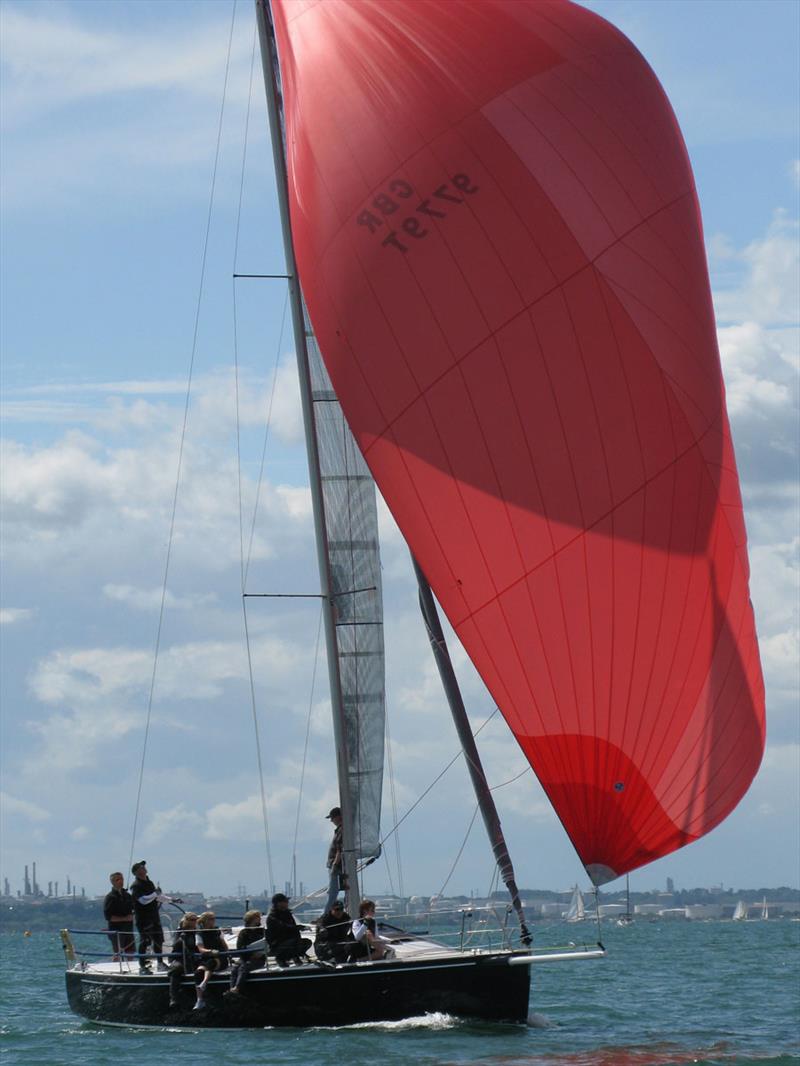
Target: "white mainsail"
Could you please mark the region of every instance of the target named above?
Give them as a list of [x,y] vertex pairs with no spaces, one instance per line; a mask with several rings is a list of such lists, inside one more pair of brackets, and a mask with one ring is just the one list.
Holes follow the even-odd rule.
[[577,885],[575,885],[571,901],[565,916],[566,921],[573,922],[584,920],[586,916],[583,896],[581,891]]
[[733,920],[746,920],[748,907],[746,903],[742,900],[738,900],[733,916]]

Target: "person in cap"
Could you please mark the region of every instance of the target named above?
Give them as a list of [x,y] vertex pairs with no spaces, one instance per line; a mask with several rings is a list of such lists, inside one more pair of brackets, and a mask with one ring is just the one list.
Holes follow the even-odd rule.
[[337,898],[340,890],[343,871],[342,842],[342,813],[340,807],[333,807],[326,817],[331,820],[335,828],[332,840],[328,851],[327,864],[329,875],[329,889],[325,909],[325,913],[329,912]]
[[311,940],[301,936],[300,930],[290,909],[288,897],[282,893],[276,893],[272,898],[272,906],[267,916],[266,927],[266,937],[269,947],[269,954],[273,955],[280,966],[288,966],[290,962],[301,964],[309,961],[305,954],[311,946]]
[[165,902],[181,902],[162,893],[160,887],[155,885],[149,877],[144,859],[133,864],[131,871],[134,876],[134,880],[129,889],[133,898],[135,923],[139,934],[138,952],[140,972],[150,972],[147,960],[147,948],[152,945],[153,953],[156,957],[158,970],[168,970],[162,958],[164,935],[160,919],[159,904]]
[[342,901],[336,900],[331,909],[321,916],[316,923],[317,930],[314,946],[315,954],[319,960],[340,963],[348,962],[354,942],[351,930],[351,916],[345,911]]
[[103,912],[108,926],[113,952],[113,961],[118,961],[122,956],[135,954],[135,944],[133,932],[134,908],[132,896],[125,888],[123,874],[118,871],[110,874],[111,891],[104,897]]

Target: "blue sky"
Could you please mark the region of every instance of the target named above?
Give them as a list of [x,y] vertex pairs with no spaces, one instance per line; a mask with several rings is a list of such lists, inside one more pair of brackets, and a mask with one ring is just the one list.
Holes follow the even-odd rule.
[[[188,366],[190,358],[231,9],[230,2],[6,2],[2,6],[2,223],[3,551],[2,623],[3,773],[2,874],[19,887],[23,863],[37,859],[40,881],[72,878],[94,893],[128,857]],[[708,838],[635,874],[636,887],[723,883],[741,887],[798,883],[798,435],[798,5],[788,0],[598,1],[587,4],[628,33],[656,70],[677,112],[692,157],[702,206],[731,418],[745,498],[756,609],[768,695],[769,747],[758,778],[738,810]],[[253,38],[252,5],[243,1],[237,11],[176,528],[136,849],[166,886],[220,892],[267,883],[239,598],[240,550],[232,374],[231,277]],[[328,810],[336,798],[322,665],[312,692],[318,614],[308,603],[258,601],[249,612],[269,802],[272,879],[282,886],[296,851],[299,878],[313,887],[323,884]],[[279,282],[240,282],[236,293],[245,525],[252,515],[268,404],[273,411],[248,578],[249,591],[312,591],[315,567],[290,336],[281,330],[284,294]],[[421,630],[404,546],[383,511],[389,709],[397,811],[404,812],[457,751]],[[399,834],[404,890],[433,893],[442,887],[473,814],[464,768],[457,764]],[[529,772],[496,793],[522,886],[563,887],[583,879],[579,861]],[[237,268],[241,273],[283,270],[260,82],[253,89]],[[499,784],[524,771],[524,761],[496,715],[481,734],[490,782]],[[477,824],[446,891],[488,890],[493,865]],[[456,653],[474,725],[492,716],[492,705],[462,656]],[[371,893],[401,886],[393,845],[366,881]],[[299,773],[310,709],[310,743],[295,846]],[[392,802],[387,790],[384,827],[392,825]]]

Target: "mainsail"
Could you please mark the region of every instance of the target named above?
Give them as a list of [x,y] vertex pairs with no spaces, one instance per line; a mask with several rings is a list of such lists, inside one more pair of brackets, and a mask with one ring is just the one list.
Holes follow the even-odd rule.
[[358,445],[425,576],[541,781],[593,881],[598,885],[700,837],[720,822],[743,796],[760,763],[764,740],[763,685],[748,587],[746,536],[723,387],[695,186],[677,122],[654,74],[632,44],[605,20],[567,0],[326,0],[272,0],[283,86],[292,231],[303,289],[328,371]]
[[346,423],[306,315],[306,335],[323,500],[331,589],[334,602],[334,619],[348,767],[347,771],[353,816],[355,853],[358,859],[372,858],[380,852],[380,819],[383,772],[385,714],[385,677],[382,598],[375,487],[370,473]]
[[567,911],[564,916],[566,921],[571,922],[581,921],[585,919],[585,905],[582,893],[579,887],[576,885]]

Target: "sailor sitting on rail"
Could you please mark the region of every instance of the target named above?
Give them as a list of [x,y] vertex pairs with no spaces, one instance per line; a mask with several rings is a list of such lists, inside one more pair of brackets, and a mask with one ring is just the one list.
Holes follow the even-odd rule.
[[238,961],[234,963],[231,972],[231,990],[226,995],[233,993],[239,994],[251,971],[263,967],[266,962],[266,952],[254,950],[256,945],[266,949],[265,931],[262,925],[262,913],[257,910],[248,910],[244,916],[244,927],[237,936],[236,948],[241,954]]
[[387,939],[377,933],[375,917],[375,902],[365,899],[359,904],[359,918],[352,923],[352,932],[357,944],[364,949],[360,952],[355,951],[351,954],[351,958],[367,957],[373,960],[395,958],[395,953]]
[[199,960],[196,932],[198,917],[194,912],[187,912],[181,919],[178,930],[174,936],[170,954],[169,977],[170,998],[169,1003],[170,1008],[178,1007],[178,998],[181,982],[185,975],[194,972]]
[[205,911],[198,920],[199,936],[198,950],[200,958],[196,973],[198,979],[197,992],[197,1001],[194,1009],[202,1009],[205,1005],[205,990],[212,973],[226,969],[228,965],[228,957],[227,946],[223,938],[222,933],[215,925],[216,919],[215,914],[210,911]]
[[328,912],[322,915],[317,922],[317,932],[314,944],[315,954],[319,960],[340,963],[349,961],[351,952],[355,944],[352,933],[350,916],[344,909],[343,903],[337,899]]

